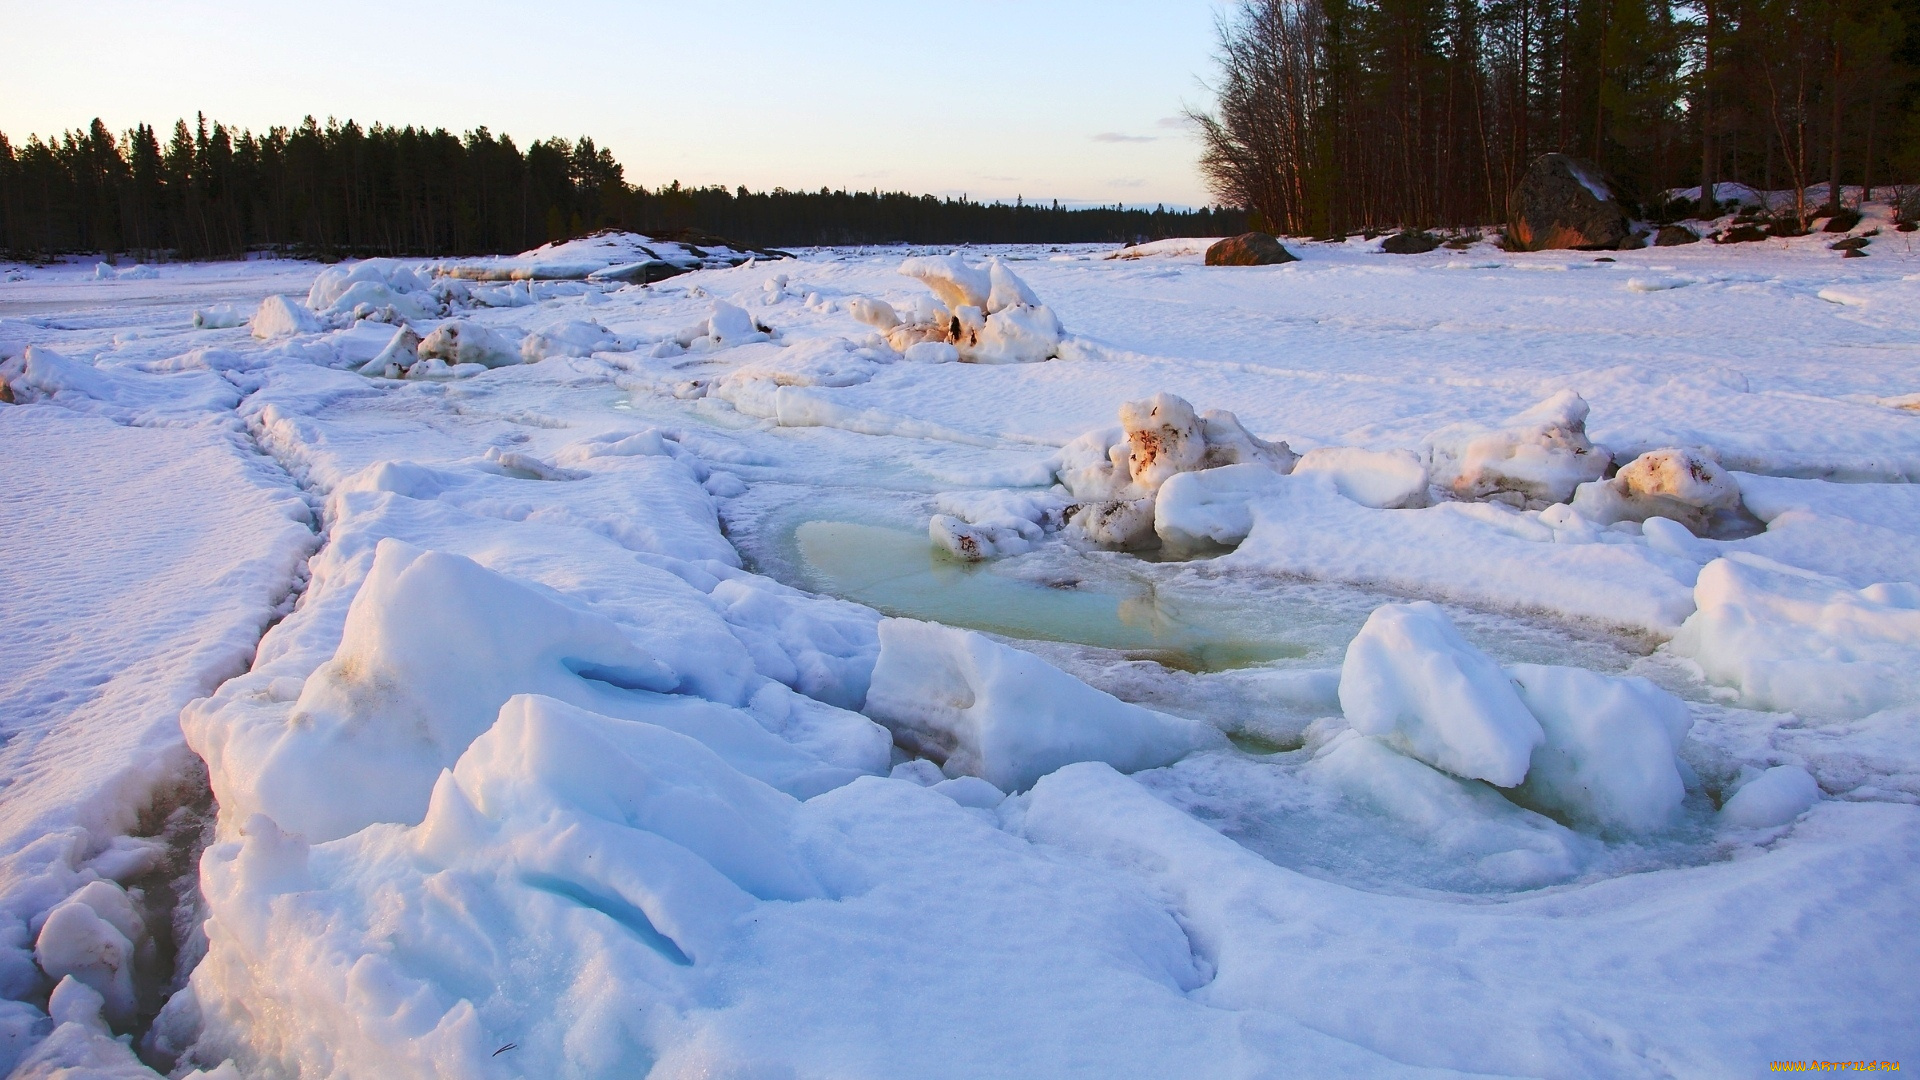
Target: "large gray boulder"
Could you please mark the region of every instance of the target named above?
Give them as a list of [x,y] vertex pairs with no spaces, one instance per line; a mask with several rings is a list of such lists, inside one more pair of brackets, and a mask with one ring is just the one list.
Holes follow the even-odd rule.
[[1290,252],[1273,236],[1258,232],[1251,232],[1219,241],[1207,248],[1204,264],[1211,266],[1250,266],[1279,264],[1297,261],[1297,257]]
[[1509,245],[1520,250],[1539,250],[1555,248],[1615,249],[1632,234],[1627,216],[1614,198],[1603,173],[1591,164],[1557,152],[1537,158],[1510,197],[1508,231]]

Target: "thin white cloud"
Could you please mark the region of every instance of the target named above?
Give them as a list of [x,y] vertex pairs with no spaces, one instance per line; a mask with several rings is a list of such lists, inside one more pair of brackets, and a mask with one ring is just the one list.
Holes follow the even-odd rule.
[[1158,136],[1146,136],[1132,135],[1115,132],[1102,132],[1092,136],[1093,141],[1108,143],[1140,143],[1158,141]]

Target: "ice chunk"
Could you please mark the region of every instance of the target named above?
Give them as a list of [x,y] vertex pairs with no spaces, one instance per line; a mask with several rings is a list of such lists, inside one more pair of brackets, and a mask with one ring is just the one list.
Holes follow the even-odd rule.
[[232,304],[222,304],[196,310],[193,317],[193,326],[197,329],[214,329],[238,327],[246,324],[249,318]]
[[1302,482],[1260,464],[1243,464],[1175,474],[1162,483],[1153,505],[1153,529],[1164,543],[1175,548],[1196,548],[1210,543],[1231,546],[1242,542],[1252,529],[1252,501],[1274,493],[1284,485]]
[[1122,548],[1150,546],[1154,537],[1156,506],[1154,496],[1108,499],[1081,504],[1070,518],[1071,523],[1096,543]]
[[1115,427],[1090,431],[1069,442],[1061,451],[1055,470],[1056,479],[1076,498],[1086,500],[1111,499],[1132,486],[1127,466],[1131,448],[1124,428]]
[[61,976],[48,1001],[48,1014],[55,1024],[74,1023],[102,1034],[111,1034],[104,1016],[105,998],[97,991],[71,974]]
[[1695,449],[1669,448],[1646,452],[1619,470],[1614,478],[1579,484],[1570,505],[1587,519],[1603,525],[1623,520],[1642,521],[1661,516],[1678,522],[1697,535],[1706,531],[1714,513],[1738,509],[1742,493],[1732,477],[1705,453]]
[[49,912],[35,940],[34,957],[43,971],[56,980],[70,977],[90,988],[103,1001],[107,1018],[116,1025],[131,1021],[136,1003],[132,979],[133,942],[84,900],[70,899]]
[[997,256],[989,259],[987,267],[990,285],[989,294],[983,308],[990,315],[1015,306],[1037,307],[1041,306],[1036,294]]
[[929,519],[929,536],[933,545],[964,561],[982,561],[1030,550],[1030,545],[1016,533],[991,527],[976,526],[951,515],[935,514]]
[[1804,768],[1796,765],[1780,765],[1767,770],[1740,787],[1721,807],[1720,819],[1735,826],[1754,828],[1769,828],[1788,824],[1816,803],[1822,795],[1818,784]]
[[[491,820],[541,821],[579,812],[657,834],[699,857],[747,893],[762,899],[796,900],[820,895],[822,889],[793,853],[787,837],[795,800],[741,773],[697,740],[655,725],[609,718],[538,695],[519,695],[504,704],[495,723],[462,754],[450,775],[462,803]],[[452,853],[463,848],[464,820],[445,804],[424,816],[422,842]],[[435,792],[435,802],[447,800],[453,792]]]
[[856,297],[849,301],[848,310],[855,319],[884,333],[893,329],[901,324],[901,319],[892,307],[883,300],[864,297]]
[[926,285],[951,312],[965,305],[986,310],[993,287],[990,272],[970,265],[959,255],[942,256],[919,256],[904,260],[899,269],[901,274],[918,279]]
[[1279,473],[1290,473],[1299,459],[1286,442],[1268,442],[1249,433],[1233,413],[1225,410],[1207,410],[1199,414],[1206,448],[1201,467],[1209,469],[1233,464],[1259,464]]
[[1295,474],[1326,474],[1341,494],[1363,505],[1379,509],[1418,508],[1428,504],[1428,472],[1417,455],[1407,450],[1374,451],[1350,447],[1328,447],[1311,450],[1301,457],[1292,470]]
[[560,323],[528,335],[521,343],[521,356],[526,363],[534,363],[550,356],[589,356],[596,352],[610,352],[631,351],[635,345],[592,320],[573,320]]
[[721,300],[715,300],[707,322],[707,335],[718,347],[729,347],[754,341],[764,341],[768,338],[745,309]]
[[1696,661],[1710,680],[1739,689],[1741,703],[1753,708],[1787,710],[1816,718],[1857,718],[1897,704],[1920,702],[1920,589],[1909,583],[1880,584],[1857,590],[1840,579],[1794,568],[1749,553],[1737,552],[1707,564],[1701,571],[1694,592],[1696,607],[1672,640],[1672,652]]
[[1501,787],[1513,787],[1525,779],[1533,751],[1546,739],[1540,724],[1527,709],[1499,665],[1463,639],[1440,608],[1429,601],[1377,607],[1346,651],[1338,694],[1348,722],[1362,734],[1379,736],[1416,758],[1458,776],[1485,780]]
[[991,810],[1005,800],[1005,793],[987,781],[975,776],[968,775],[942,780],[930,786],[933,791],[946,796],[962,806]]
[[1529,772],[1514,797],[1524,804],[1563,815],[1566,819],[1624,833],[1655,831],[1671,823],[1686,793],[1675,755],[1692,722],[1685,703],[1643,678],[1606,676],[1579,668],[1523,664],[1507,668],[1521,699],[1543,728],[1546,741],[1533,751]]
[[489,369],[521,363],[521,358],[517,349],[499,334],[480,324],[464,319],[453,319],[443,323],[426,337],[418,346],[418,357],[423,360],[440,359],[450,365],[479,364]]
[[1589,442],[1585,429],[1588,405],[1575,391],[1563,390],[1492,429],[1469,424],[1451,425],[1429,435],[1431,481],[1463,499],[1507,498],[1530,505],[1546,505],[1569,500],[1578,484],[1601,478],[1611,458],[1606,450]]
[[272,295],[263,300],[251,320],[251,333],[256,339],[267,340],[302,333],[318,332],[319,326],[312,312],[281,295]]
[[542,693],[600,713],[653,723],[690,734],[745,772],[782,789],[812,795],[858,775],[850,769],[831,767],[777,737],[746,712],[703,699],[669,693],[682,681],[675,672],[635,645],[619,625],[537,588],[508,579],[458,555],[426,552],[387,538],[379,542],[371,570],[349,607],[338,651],[309,678],[285,719],[254,722],[197,715],[188,721],[190,743],[206,758],[222,813],[239,817],[259,811],[315,842],[346,836],[372,823],[418,821],[437,773],[449,765],[491,724],[502,703],[518,693]]
[[395,330],[387,345],[377,354],[358,369],[361,374],[390,378],[403,378],[418,361],[418,352],[421,342],[419,335],[408,326],[403,325]]
[[1209,725],[1121,702],[1032,655],[970,631],[907,619],[888,619],[879,624],[880,654],[867,700],[866,713],[891,727],[901,745],[942,762],[948,776],[977,775],[1003,790],[1024,790],[1048,772],[1075,761],[1103,761],[1126,772],[1166,765],[1195,750],[1226,745],[1224,736]]
[[391,294],[429,293],[428,283],[410,266],[388,259],[370,259],[353,263],[343,263],[324,268],[316,276],[307,296],[306,306],[316,312],[339,307],[349,311],[354,303],[342,301],[359,284],[377,285]]
[[426,319],[441,315],[441,306],[432,295],[424,291],[412,292],[396,289],[381,281],[361,280],[354,282],[329,305],[315,309],[321,316],[360,318],[367,317],[374,312],[381,312],[384,322],[399,319]]
[[1025,552],[1052,530],[1062,527],[1067,506],[1066,501],[1053,494],[1017,491],[948,492],[935,499],[938,512],[930,523],[930,533],[934,544],[969,562]]
[[903,352],[904,357],[908,362],[927,364],[936,364],[957,362],[961,359],[958,349],[950,343],[942,341],[920,341],[909,345]]
[[989,364],[1035,363],[1049,359],[1057,354],[1063,331],[1059,321],[1049,307],[1016,305],[986,315],[984,326],[960,339],[956,346],[961,358],[969,362]]
[[1307,772],[1317,783],[1329,785],[1350,800],[1401,823],[1450,858],[1470,861],[1478,876],[1508,888],[1535,888],[1571,878],[1578,869],[1576,836],[1559,824],[1514,804],[1483,782],[1452,777],[1396,750],[1384,740],[1350,731],[1339,732],[1316,752]]

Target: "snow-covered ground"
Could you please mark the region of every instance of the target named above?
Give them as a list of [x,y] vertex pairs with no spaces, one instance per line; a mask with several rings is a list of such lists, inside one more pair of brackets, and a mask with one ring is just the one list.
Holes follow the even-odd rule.
[[1776,1061],[1912,1060],[1920,1053],[1920,431],[1920,258],[1875,208],[1868,258],[1842,261],[1829,236],[1617,252],[1379,254],[1377,242],[1293,243],[1297,264],[1208,269],[1198,242],[1112,249],[822,250],[639,285],[585,274],[636,259],[627,241],[545,249],[523,280],[476,281],[422,264],[0,267],[0,434],[8,475],[0,525],[0,1072],[20,1077],[711,1077],[1460,1075],[1751,1076]]

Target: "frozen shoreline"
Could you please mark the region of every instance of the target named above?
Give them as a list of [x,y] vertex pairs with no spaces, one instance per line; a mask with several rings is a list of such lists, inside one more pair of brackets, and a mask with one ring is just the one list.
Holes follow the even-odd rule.
[[[1899,1059],[1916,1044],[1912,925],[1920,849],[1920,694],[1880,673],[1919,651],[1920,514],[1919,465],[1920,262],[1892,235],[1844,265],[1822,239],[1610,253],[1377,255],[1361,244],[1303,244],[1284,268],[1205,268],[1191,251],[1111,262],[1092,249],[993,249],[1066,327],[1056,360],[1008,365],[914,362],[852,313],[857,298],[911,313],[928,287],[897,273],[901,252],[828,250],[637,286],[569,281],[416,289],[395,276],[355,294],[413,315],[419,339],[450,318],[481,328],[460,337],[539,362],[481,366],[455,351],[424,381],[356,373],[389,348],[394,326],[299,301],[321,268],[284,263],[159,267],[140,305],[66,267],[0,283],[0,357],[39,401],[0,407],[40,477],[5,541],[14,572],[3,622],[50,658],[104,654],[151,703],[107,717],[45,693],[0,703],[7,758],[4,961],[0,1032],[36,1076],[61,1063],[137,1067],[73,991],[50,999],[41,924],[87,877],[133,881],[137,810],[204,758],[221,815],[202,868],[206,957],[140,1046],[148,1063],[256,1075],[1265,1075],[1277,1071],[1738,1075],[1778,1058]],[[1308,578],[1330,612],[1274,658],[1207,672],[1058,640],[1029,650],[1100,689],[1050,682],[1049,698],[1137,725],[1145,742],[1133,780],[1096,761],[1022,772],[1058,751],[1122,761],[1119,749],[1016,746],[1027,660],[922,634],[911,669],[880,612],[744,570],[783,541],[763,533],[867,501],[881,524],[963,509],[983,522],[1052,483],[1064,446],[1161,390],[1231,412],[1261,440],[1412,452],[1448,424],[1492,427],[1563,388],[1592,405],[1586,430],[1621,463],[1658,446],[1706,447],[1734,470],[1759,533],[1731,540],[1624,531],[1611,546],[1532,510],[1374,509],[1301,481],[1251,506],[1241,548],[1191,577],[1141,575],[1225,599]],[[1334,668],[1371,606],[1409,598],[1448,599],[1470,644],[1516,661],[1648,676],[1687,701],[1671,819],[1631,835],[1500,789],[1525,733],[1464,759],[1415,728],[1364,730]],[[1015,571],[1057,591],[1136,557],[1092,549],[1047,523]],[[1818,805],[1774,821],[1755,786],[1738,821],[1717,809],[1777,765],[1811,774]],[[195,309],[288,293],[288,335],[194,326]],[[1016,792],[900,761],[914,738],[953,739]],[[72,539],[92,532],[133,580],[80,576]],[[1228,749],[1151,717],[1246,717]],[[937,668],[968,687],[959,714],[912,697]],[[28,842],[69,823],[84,829],[55,867]],[[138,617],[86,600],[102,588],[139,602]],[[49,668],[20,671],[15,685],[54,688]],[[18,373],[28,345],[61,358]],[[892,705],[862,716],[876,677]]]

